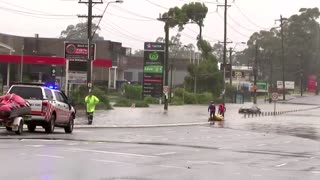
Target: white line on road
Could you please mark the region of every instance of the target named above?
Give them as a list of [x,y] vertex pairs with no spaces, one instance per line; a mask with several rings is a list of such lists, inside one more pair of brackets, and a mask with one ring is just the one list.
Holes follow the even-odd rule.
[[165,165],[158,165],[161,167],[169,168],[182,169],[187,169],[184,167],[175,166]]
[[211,161],[187,161],[188,163],[195,164],[211,164],[220,165],[224,165],[224,163]]
[[21,141],[34,141],[47,142],[60,142],[65,140],[56,140],[42,139],[21,139]]
[[117,161],[105,160],[91,159],[93,161],[107,163],[113,163],[124,164],[131,165],[133,164],[119,161]]
[[42,154],[35,154],[35,156],[44,157],[55,158],[59,159],[63,159],[65,157],[59,156],[50,155]]
[[162,153],[154,154],[155,156],[168,155],[172,155],[177,153],[175,152],[166,152]]
[[311,173],[316,174],[320,174],[320,171],[311,171]]
[[268,144],[258,144],[258,146],[266,146]]
[[67,145],[71,146],[78,145],[80,143],[68,143]]
[[70,148],[69,149],[69,150],[73,150],[81,152],[89,152],[94,153],[109,154],[119,155],[128,156],[140,157],[153,158],[158,158],[160,157],[149,155],[138,154],[128,153],[115,152],[109,151],[94,150],[86,149]]
[[27,147],[32,147],[37,148],[45,146],[46,145],[23,145]]
[[283,164],[279,164],[274,167],[281,167],[287,165],[287,163],[281,163]]

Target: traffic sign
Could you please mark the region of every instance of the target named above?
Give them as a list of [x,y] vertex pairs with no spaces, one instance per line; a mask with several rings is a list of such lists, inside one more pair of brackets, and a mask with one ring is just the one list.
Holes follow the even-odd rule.
[[163,86],[163,93],[166,93],[164,94],[168,93],[169,89],[169,87],[167,86]]
[[274,101],[278,100],[279,94],[277,93],[272,93],[272,100]]

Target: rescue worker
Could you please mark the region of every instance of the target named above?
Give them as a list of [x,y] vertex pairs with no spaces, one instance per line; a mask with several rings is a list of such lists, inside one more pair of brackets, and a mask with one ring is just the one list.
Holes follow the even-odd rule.
[[208,120],[214,121],[215,115],[215,110],[216,110],[215,106],[214,101],[211,101],[208,107],[208,112],[210,112],[210,119]]
[[86,107],[86,111],[88,118],[88,124],[91,125],[93,120],[93,114],[95,110],[95,106],[99,103],[99,99],[94,95],[92,94],[91,90],[90,90],[88,95],[85,98]]
[[222,103],[220,104],[219,105],[218,113],[224,117],[224,116],[226,109],[225,105]]

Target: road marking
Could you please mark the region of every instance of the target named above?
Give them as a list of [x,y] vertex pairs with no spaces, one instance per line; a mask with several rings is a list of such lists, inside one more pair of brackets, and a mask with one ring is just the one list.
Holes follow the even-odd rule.
[[80,143],[68,143],[67,145],[71,146],[78,145]]
[[32,147],[37,148],[45,146],[46,145],[23,145],[27,147]]
[[169,168],[182,169],[187,169],[184,167],[175,166],[165,165],[158,165],[161,167]]
[[282,167],[288,164],[289,163],[281,163],[283,164],[279,164],[274,167]]
[[206,161],[187,161],[188,163],[197,164],[212,164],[219,165],[223,165],[225,164],[220,162]]
[[93,159],[91,159],[91,160],[93,161],[107,163],[114,163],[123,164],[132,165],[134,164],[119,161],[103,160]]
[[285,141],[284,143],[288,144],[292,142],[293,141]]
[[105,154],[110,154],[121,155],[128,156],[139,157],[154,158],[158,158],[160,157],[149,155],[138,154],[128,153],[115,152],[109,151],[94,150],[86,149],[70,148],[68,149],[82,152],[84,152],[98,153]]
[[65,157],[59,156],[50,155],[42,154],[35,154],[35,156],[43,157],[47,157],[54,158],[62,159]]
[[176,154],[176,152],[166,152],[162,153],[154,154],[155,156],[168,155]]
[[19,141],[34,141],[47,142],[61,142],[65,140],[53,140],[39,139],[22,139]]
[[311,173],[316,174],[320,174],[320,171],[311,171]]
[[260,144],[257,146],[266,146],[268,144]]
[[75,130],[75,132],[80,133],[93,133],[91,131],[77,130]]
[[254,174],[251,176],[256,177],[262,177],[262,175],[258,174]]

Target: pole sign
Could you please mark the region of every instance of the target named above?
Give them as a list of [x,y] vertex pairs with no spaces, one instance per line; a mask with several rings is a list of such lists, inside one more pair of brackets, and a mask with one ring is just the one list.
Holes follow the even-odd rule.
[[143,76],[143,97],[151,96],[152,97],[162,97],[163,91],[163,84],[164,62],[164,56],[165,46],[163,43],[149,42],[145,42],[144,47],[144,55]]
[[276,111],[276,103],[278,99],[279,95],[278,93],[272,93],[272,99],[274,103],[274,115]]
[[[87,71],[88,51],[88,44],[83,43],[79,43],[65,42],[65,49],[64,47],[65,53],[65,57],[69,62],[69,70],[72,71]],[[91,60],[94,60],[95,58],[95,44],[92,44],[91,50],[92,52]]]

